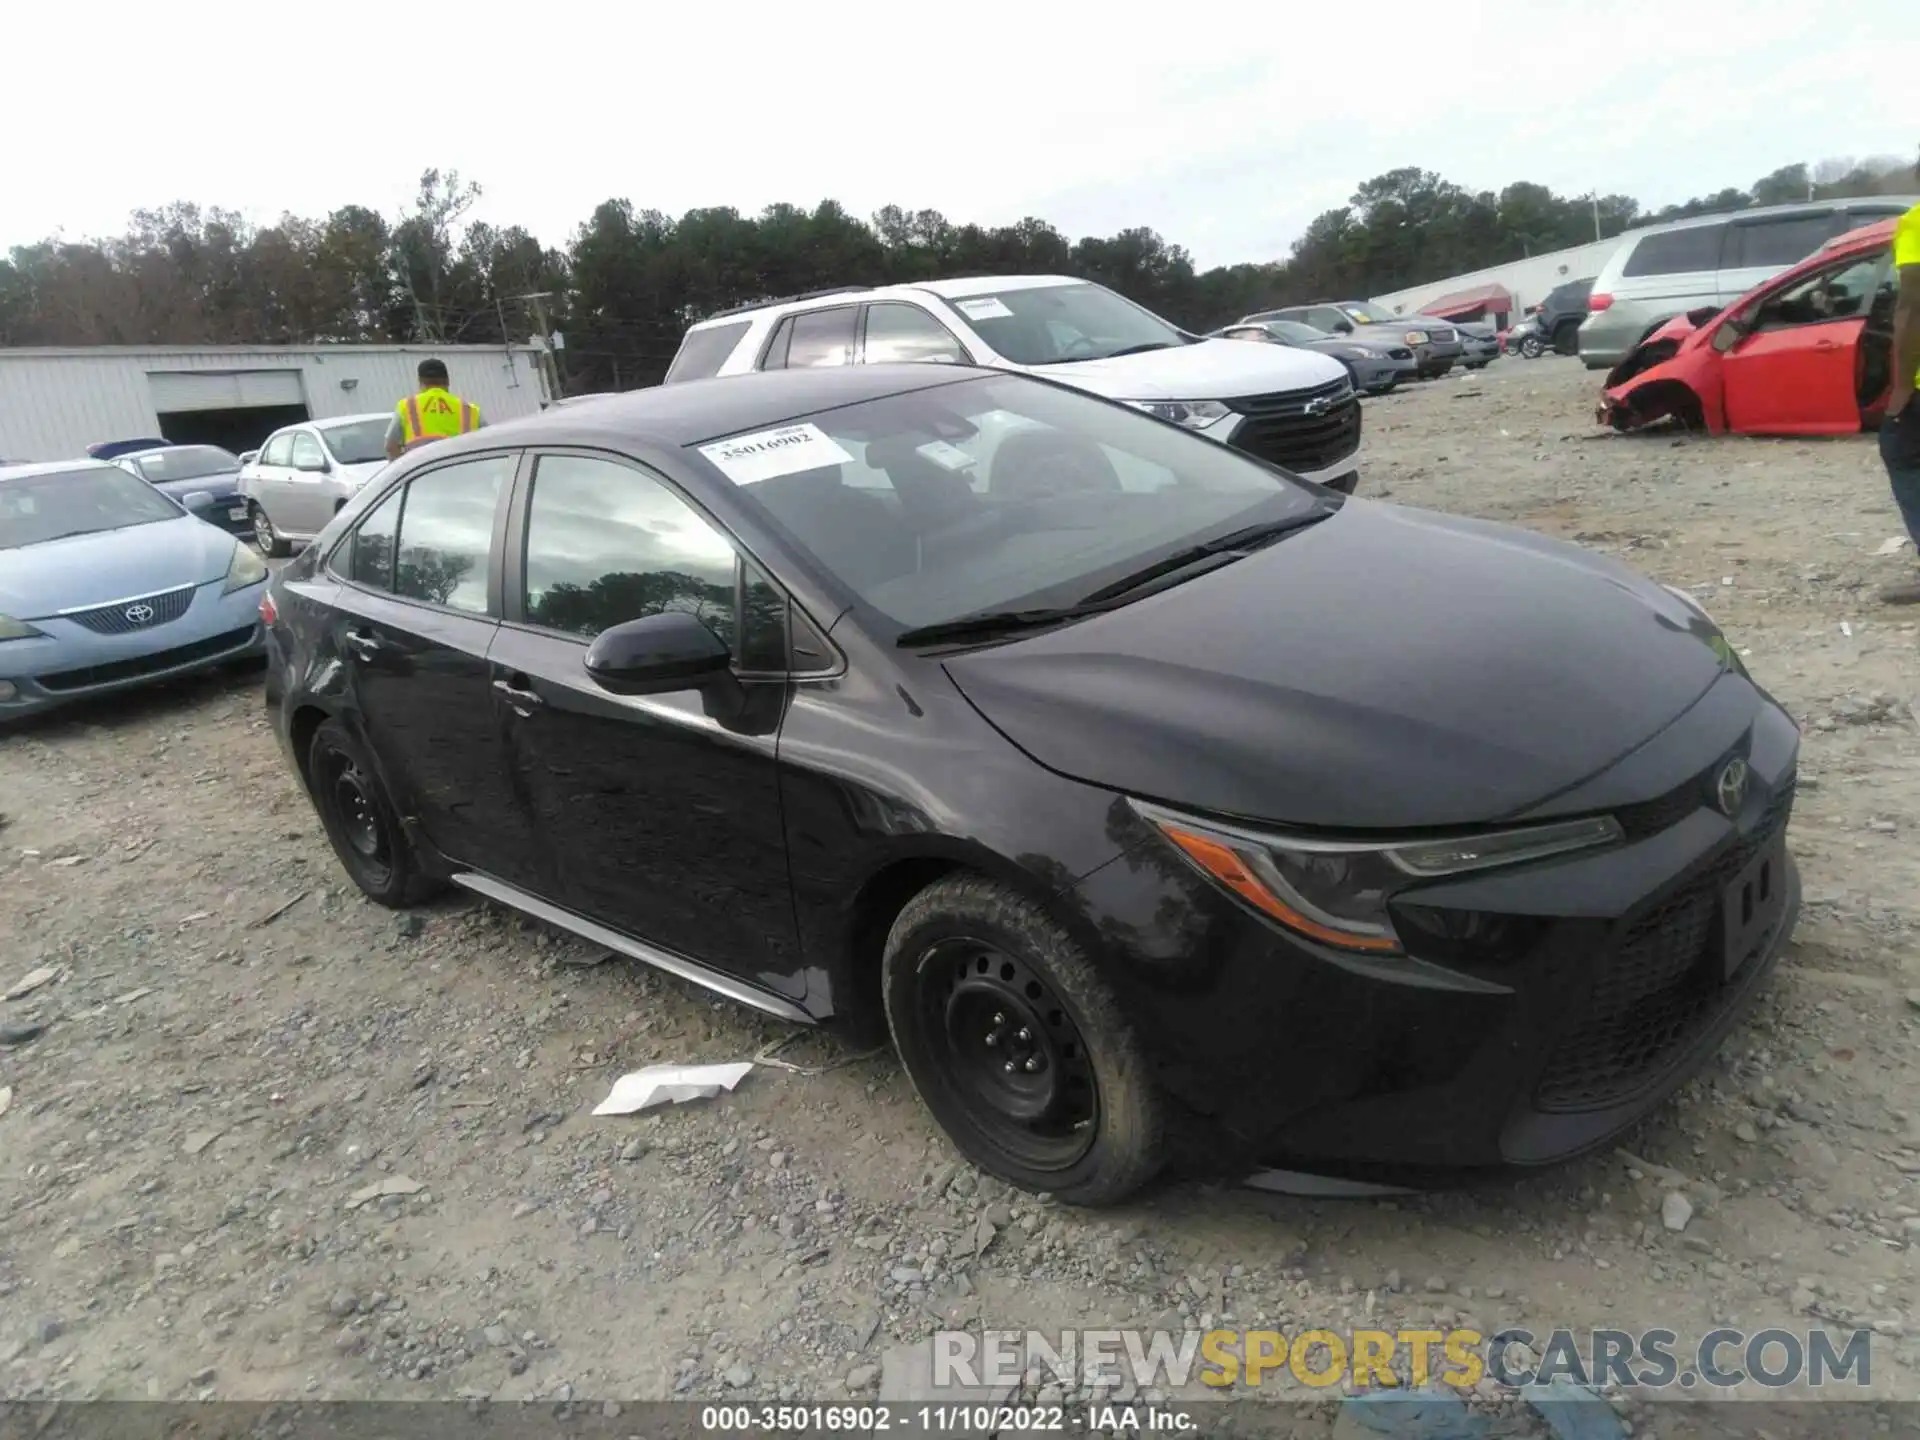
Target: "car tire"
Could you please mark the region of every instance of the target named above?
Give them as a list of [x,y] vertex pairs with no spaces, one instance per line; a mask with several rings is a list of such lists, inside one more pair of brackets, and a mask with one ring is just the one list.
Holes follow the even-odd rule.
[[252,525],[252,536],[255,544],[266,557],[273,558],[282,558],[291,553],[290,543],[281,536],[264,509],[258,502],[249,502],[249,512]]
[[418,859],[366,751],[340,722],[331,719],[320,723],[309,746],[305,768],[312,798],[333,849],[350,878],[369,899],[389,908],[406,908],[430,896],[439,885],[422,871]]
[[1390,394],[1396,389],[1400,378],[1396,375],[1368,389],[1367,394],[1377,396],[1382,396]]
[[1543,352],[1543,347],[1540,339],[1536,336],[1529,335],[1520,342],[1520,352],[1525,358],[1532,359],[1539,358]]
[[1120,1202],[1155,1177],[1165,1161],[1166,1104],[1136,1034],[1084,948],[1031,899],[984,876],[960,875],[937,881],[907,903],[890,929],[882,967],[882,988],[889,1029],[908,1076],[929,1111],[961,1152],[981,1169],[1019,1188],[1088,1207]]

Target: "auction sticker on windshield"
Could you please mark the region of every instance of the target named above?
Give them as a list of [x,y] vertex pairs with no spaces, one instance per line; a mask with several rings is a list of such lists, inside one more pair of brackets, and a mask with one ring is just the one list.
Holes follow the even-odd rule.
[[960,300],[956,302],[956,308],[970,319],[980,320],[1010,317],[1012,312],[998,297],[989,296],[978,298]]
[[812,423],[797,423],[699,446],[700,453],[734,483],[743,486],[814,469],[851,463],[854,457]]

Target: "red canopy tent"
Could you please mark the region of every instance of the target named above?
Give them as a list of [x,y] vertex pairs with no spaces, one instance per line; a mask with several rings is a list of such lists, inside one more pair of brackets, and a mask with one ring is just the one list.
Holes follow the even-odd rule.
[[1438,297],[1423,307],[1420,313],[1457,322],[1478,320],[1491,315],[1504,319],[1516,309],[1513,295],[1499,284],[1489,284]]

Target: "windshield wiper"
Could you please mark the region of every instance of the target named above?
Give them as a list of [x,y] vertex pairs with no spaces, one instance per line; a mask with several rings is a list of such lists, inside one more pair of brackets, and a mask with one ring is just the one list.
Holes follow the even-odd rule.
[[1322,504],[1298,514],[1240,529],[1214,539],[1179,550],[1095,590],[1082,598],[1080,605],[1099,605],[1135,591],[1152,582],[1216,557],[1239,557],[1285,536],[1316,524],[1337,512],[1339,506]]
[[1167,341],[1154,341],[1127,346],[1108,353],[1104,358],[1109,359],[1150,352],[1174,347],[1177,342]]
[[896,646],[904,647],[989,637],[997,634],[1048,627],[1115,608],[1109,605],[1080,603],[1075,605],[1012,611],[984,611],[906,630],[896,638]]

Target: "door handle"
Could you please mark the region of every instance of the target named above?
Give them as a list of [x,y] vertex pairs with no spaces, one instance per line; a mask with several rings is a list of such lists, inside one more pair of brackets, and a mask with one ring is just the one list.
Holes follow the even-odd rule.
[[1815,343],[1813,347],[1816,351],[1827,352],[1833,351],[1841,347],[1836,342],[1829,340],[1820,340]]
[[525,719],[544,704],[542,698],[529,688],[523,688],[506,679],[497,679],[492,682],[492,688],[504,698],[517,715]]
[[343,637],[343,643],[363,660],[372,658],[383,648],[383,643],[373,635],[361,630],[347,630]]

